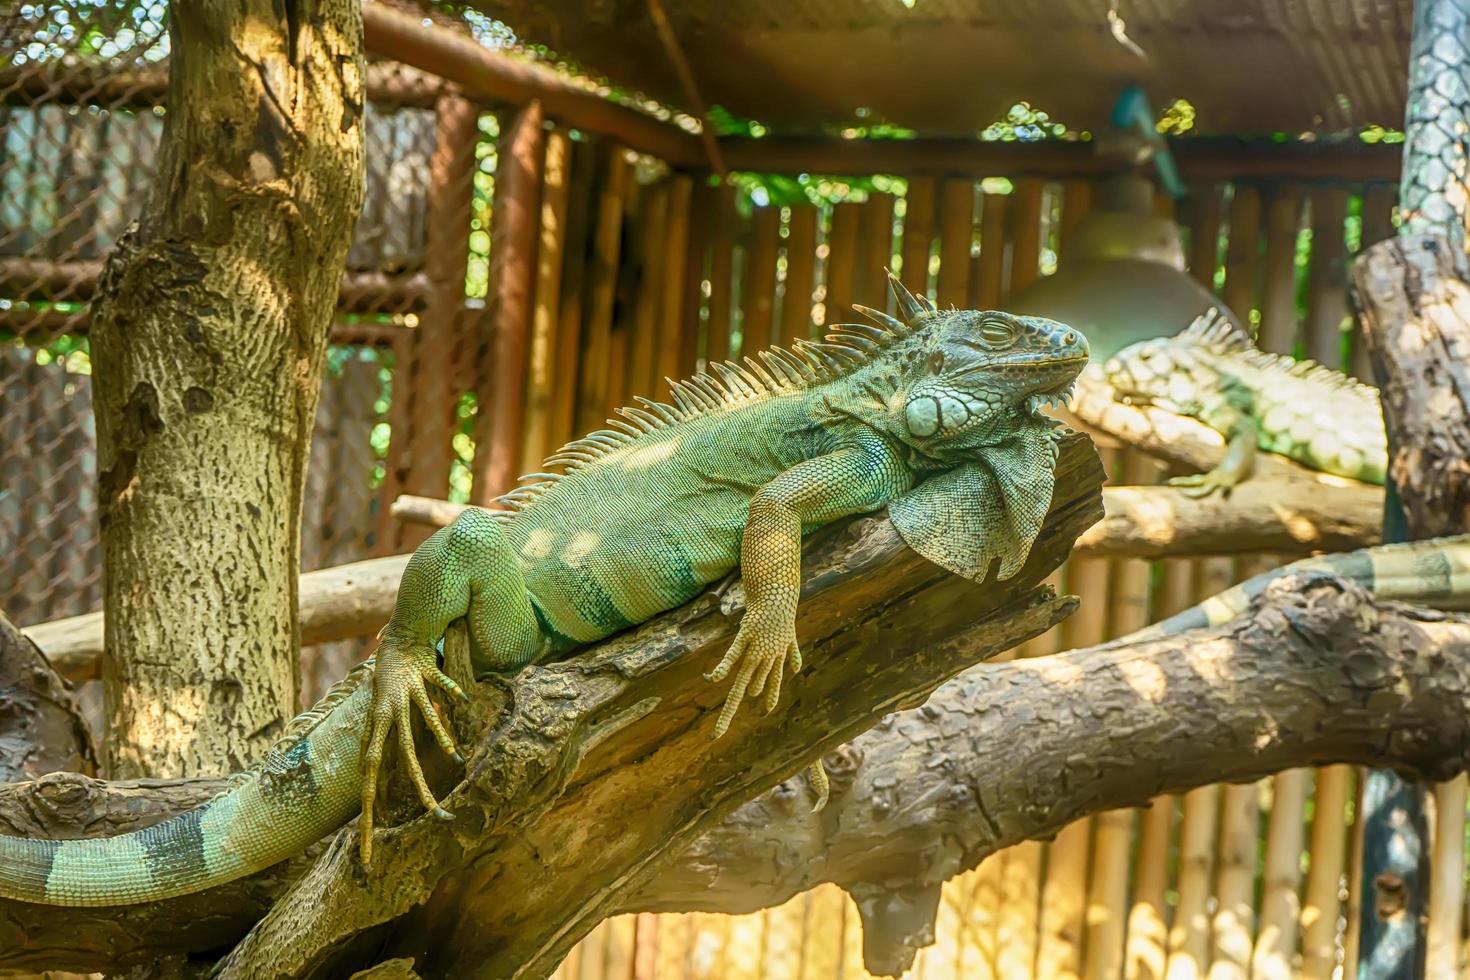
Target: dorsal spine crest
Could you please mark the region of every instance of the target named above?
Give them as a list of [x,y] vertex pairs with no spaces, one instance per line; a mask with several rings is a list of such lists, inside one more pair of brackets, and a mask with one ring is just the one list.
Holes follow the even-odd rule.
[[[546,459],[545,468],[560,468],[562,472],[533,473],[521,478],[523,484],[498,498],[497,503],[515,512],[525,509],[566,476],[649,435],[694,419],[739,407],[761,399],[802,391],[843,377],[873,362],[878,355],[921,329],[921,319],[936,311],[929,299],[909,292],[891,272],[887,273],[900,317],[855,304],[854,309],[875,324],[836,324],[822,341],[798,339],[789,348],[773,346],[742,358],[743,362],[711,362],[706,369],[685,380],[664,379],[669,387],[672,404],[634,396],[636,405],[617,409],[614,414],[622,418],[606,420],[612,428],[596,430],[562,447]],[[512,514],[500,510],[495,519],[508,520]]]

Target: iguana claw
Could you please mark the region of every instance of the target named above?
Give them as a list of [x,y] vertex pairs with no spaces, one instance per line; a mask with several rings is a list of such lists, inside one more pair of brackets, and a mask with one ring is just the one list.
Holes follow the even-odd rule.
[[764,707],[768,714],[779,702],[783,664],[789,664],[793,675],[801,670],[802,659],[795,635],[794,622],[778,626],[761,622],[764,618],[748,610],[736,637],[721,662],[704,677],[713,682],[722,681],[739,661],[745,660],[730,689],[715,728],[714,738],[718,739],[726,733],[740,704],[748,692],[754,698],[765,692]]
[[1218,468],[1204,473],[1193,474],[1172,478],[1168,481],[1169,485],[1183,488],[1185,495],[1195,498],[1204,498],[1219,490],[1227,495],[1239,481],[1229,473]]
[[452,820],[454,815],[440,805],[430,789],[418,760],[411,727],[411,705],[417,705],[430,731],[443,750],[458,762],[464,761],[429,695],[426,682],[468,701],[467,696],[457,683],[439,670],[435,648],[429,644],[400,643],[385,638],[376,655],[373,700],[367,732],[361,800],[362,811],[359,826],[361,860],[365,866],[371,863],[373,822],[379,771],[387,738],[392,729],[397,725],[400,753],[404,764],[426,810],[443,820]]

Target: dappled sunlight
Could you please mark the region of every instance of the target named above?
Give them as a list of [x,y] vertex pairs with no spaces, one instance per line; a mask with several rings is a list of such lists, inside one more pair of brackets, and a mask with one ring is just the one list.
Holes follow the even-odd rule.
[[622,453],[619,463],[623,470],[630,471],[651,469],[670,458],[677,452],[682,437],[675,435],[651,444],[627,449]]
[[1156,703],[1163,699],[1168,690],[1167,675],[1157,662],[1150,658],[1121,658],[1117,663],[1117,669],[1125,681],[1135,693],[1146,700]]
[[601,542],[601,536],[597,532],[589,531],[581,531],[574,535],[562,553],[562,560],[569,565],[577,566],[594,552]]
[[520,551],[522,557],[529,559],[541,559],[550,555],[555,543],[555,534],[546,527],[537,527],[530,532]]

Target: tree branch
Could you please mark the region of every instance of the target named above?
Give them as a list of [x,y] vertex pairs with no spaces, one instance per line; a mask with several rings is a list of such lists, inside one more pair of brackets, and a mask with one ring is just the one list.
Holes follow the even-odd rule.
[[[1076,535],[1098,518],[1101,468],[1087,438],[1073,435],[1064,443],[1052,511],[1023,571],[1005,583],[974,583],[952,576],[908,551],[887,519],[867,516],[817,534],[804,558],[804,591],[798,630],[807,664],[770,717],[748,707],[724,742],[710,738],[724,690],[700,677],[723,651],[738,624],[741,590],[702,598],[565,662],[527,668],[511,682],[495,678],[479,684],[476,705],[459,721],[463,745],[476,745],[465,780],[445,799],[456,820],[414,819],[382,835],[369,871],[357,864],[353,831],[334,836],[310,871],[293,885],[219,968],[221,977],[348,972],[385,958],[421,954],[425,935],[433,935],[434,962],[419,964],[428,973],[541,976],[628,891],[654,875],[662,856],[688,844],[724,814],[896,709],[917,705],[940,683],[965,667],[1047,629],[1075,606],[1037,585],[1065,557]],[[0,903],[0,967],[77,920],[72,912]],[[91,969],[150,953],[141,940],[123,949],[78,944],[72,927],[65,967]],[[446,647],[450,663],[464,667],[463,631],[455,628]],[[400,791],[401,814],[418,818],[422,810]],[[131,909],[128,922],[135,930],[153,920]],[[441,792],[451,788],[457,773],[439,772]],[[178,939],[159,930],[150,941],[177,945]],[[426,762],[441,762],[430,747]]]
[[[792,778],[731,814],[677,854],[671,853],[650,870],[646,883],[617,902],[617,910],[744,912],[775,905],[820,882],[835,881],[857,896],[873,937],[896,932],[882,910],[913,913],[926,891],[1006,845],[1049,835],[1074,818],[1223,780],[1245,781],[1299,766],[1346,762],[1393,766],[1417,777],[1441,779],[1464,767],[1470,728],[1470,619],[1374,600],[1359,588],[1315,574],[1275,582],[1257,601],[1250,614],[1220,629],[1127,645],[1077,650],[1040,660],[974,667],[936,691],[923,707],[904,710],[826,756],[835,790],[827,811],[810,815],[801,781]],[[0,968],[57,966],[54,950],[84,934],[140,956],[217,947],[233,938],[309,865],[304,861],[208,893],[127,912],[95,910],[82,929],[74,912],[0,904]],[[78,830],[121,832],[188,807],[219,789],[218,782],[114,784],[61,775],[0,790],[0,817],[7,829],[39,836],[79,836]],[[868,949],[870,969],[893,972],[913,953],[903,941]],[[185,907],[208,928],[189,933],[177,928]],[[1013,738],[1015,719],[1026,718],[1027,738]],[[49,800],[70,796],[78,802],[55,811]],[[24,924],[12,920],[17,910],[33,913]],[[614,834],[626,821],[601,825]]]
[[[1370,593],[1338,579],[1292,575],[1271,585],[1247,615],[1224,627],[1138,643],[1076,650],[1043,659],[977,666],[939,690],[923,708],[897,715],[843,747],[840,786],[828,811],[810,815],[790,784],[740,808],[621,904],[620,911],[712,911],[739,913],[776,905],[821,882],[836,881],[859,900],[875,892],[918,893],[972,867],[995,851],[1028,839],[1045,838],[1077,818],[1220,781],[1246,782],[1290,768],[1345,762],[1390,766],[1420,778],[1445,779],[1464,768],[1470,736],[1470,619],[1372,599]],[[893,974],[909,964],[913,949],[868,950],[869,970]],[[1025,738],[1016,738],[1017,719],[1025,719]]]
[[90,734],[68,685],[55,673],[39,650],[0,612],[0,782],[35,778],[62,769],[89,773],[95,770],[96,760]]

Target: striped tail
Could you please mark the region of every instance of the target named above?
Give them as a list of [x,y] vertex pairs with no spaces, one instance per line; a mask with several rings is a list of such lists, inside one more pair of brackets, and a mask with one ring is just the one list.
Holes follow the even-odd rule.
[[1217,594],[1195,606],[1115,642],[1130,642],[1180,633],[1190,629],[1220,625],[1242,614],[1270,583],[1288,574],[1317,571],[1343,577],[1371,591],[1380,598],[1408,602],[1444,610],[1470,610],[1470,535],[1458,535],[1408,543],[1384,545],[1338,554],[1309,558],[1261,574]]
[[57,906],[109,906],[138,904],[196,892],[254,873],[297,854],[350,820],[358,807],[361,775],[361,741],[372,697],[371,660],[348,675],[313,708],[293,721],[286,734],[240,784],[198,807],[156,825],[116,837],[59,841],[0,836],[0,898]]

